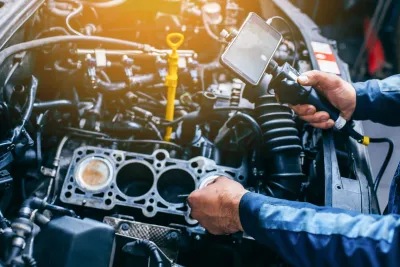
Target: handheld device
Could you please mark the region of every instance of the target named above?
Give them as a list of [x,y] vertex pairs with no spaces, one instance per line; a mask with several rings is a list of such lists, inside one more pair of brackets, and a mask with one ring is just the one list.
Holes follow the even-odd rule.
[[254,13],[250,13],[235,37],[221,56],[221,63],[233,71],[243,80],[253,85],[258,85],[262,78],[271,59],[282,41],[282,35],[272,27],[266,23],[266,21]]
[[268,88],[273,88],[281,103],[294,105],[303,104],[311,104],[315,106],[318,111],[326,111],[335,122],[335,128],[344,132],[361,144],[368,145],[370,141],[369,137],[361,135],[354,130],[352,122],[348,122],[341,116],[339,111],[313,88],[300,85],[297,81],[299,74],[290,64],[286,63],[280,66],[272,59],[282,39],[281,35],[263,19],[254,13],[250,13],[240,29],[221,57],[221,62],[232,71],[245,81],[253,85],[259,85],[264,73],[271,74],[273,77]]

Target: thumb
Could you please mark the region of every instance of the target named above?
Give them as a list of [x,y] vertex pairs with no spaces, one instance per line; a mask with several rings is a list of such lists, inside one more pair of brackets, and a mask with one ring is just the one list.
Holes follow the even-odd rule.
[[329,75],[323,72],[319,71],[311,71],[301,74],[298,78],[298,83],[305,86],[312,86],[318,89],[318,85],[323,82],[329,79]]

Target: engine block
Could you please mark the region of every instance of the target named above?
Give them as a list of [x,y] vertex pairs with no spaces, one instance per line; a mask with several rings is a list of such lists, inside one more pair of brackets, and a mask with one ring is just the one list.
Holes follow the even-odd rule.
[[93,147],[82,147],[75,150],[62,190],[60,198],[62,202],[70,204],[79,205],[106,210],[110,210],[117,206],[140,208],[146,217],[153,217],[160,212],[184,216],[188,223],[196,223],[189,216],[188,207],[186,203],[187,196],[195,190],[206,186],[216,178],[222,175],[246,185],[247,175],[247,169],[245,164],[238,168],[231,168],[217,165],[215,161],[202,157],[196,157],[187,161],[171,158],[169,152],[165,150],[156,150],[150,155]]

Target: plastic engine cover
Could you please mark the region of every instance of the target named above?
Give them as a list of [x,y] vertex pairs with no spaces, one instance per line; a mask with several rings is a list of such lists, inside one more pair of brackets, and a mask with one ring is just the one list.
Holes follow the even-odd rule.
[[35,245],[34,256],[40,267],[109,267],[114,251],[114,242],[115,236],[113,228],[105,224],[89,219],[83,219],[83,220],[65,216],[53,220],[43,227],[41,231],[35,240]]

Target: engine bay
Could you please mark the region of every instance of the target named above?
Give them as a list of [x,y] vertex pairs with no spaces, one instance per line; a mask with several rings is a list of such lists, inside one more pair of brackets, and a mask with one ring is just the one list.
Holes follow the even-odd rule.
[[0,266],[270,266],[284,263],[271,249],[256,243],[253,238],[243,233],[221,237],[211,235],[192,218],[186,199],[195,190],[205,187],[219,176],[225,176],[242,184],[247,190],[277,198],[302,201],[368,213],[379,213],[376,196],[372,189],[372,174],[366,149],[339,132],[318,130],[300,120],[289,107],[278,102],[268,86],[270,78],[266,75],[261,85],[253,87],[244,83],[221,65],[219,59],[228,43],[219,34],[224,29],[231,31],[239,28],[249,12],[283,17],[289,24],[278,20],[272,24],[285,37],[274,57],[277,62],[292,62],[299,73],[320,68],[315,44],[331,49],[341,77],[350,81],[347,66],[337,55],[335,42],[320,35],[317,26],[287,0],[274,0],[270,7],[263,1],[213,0],[108,0],[104,1],[34,0],[0,1],[0,210]]

